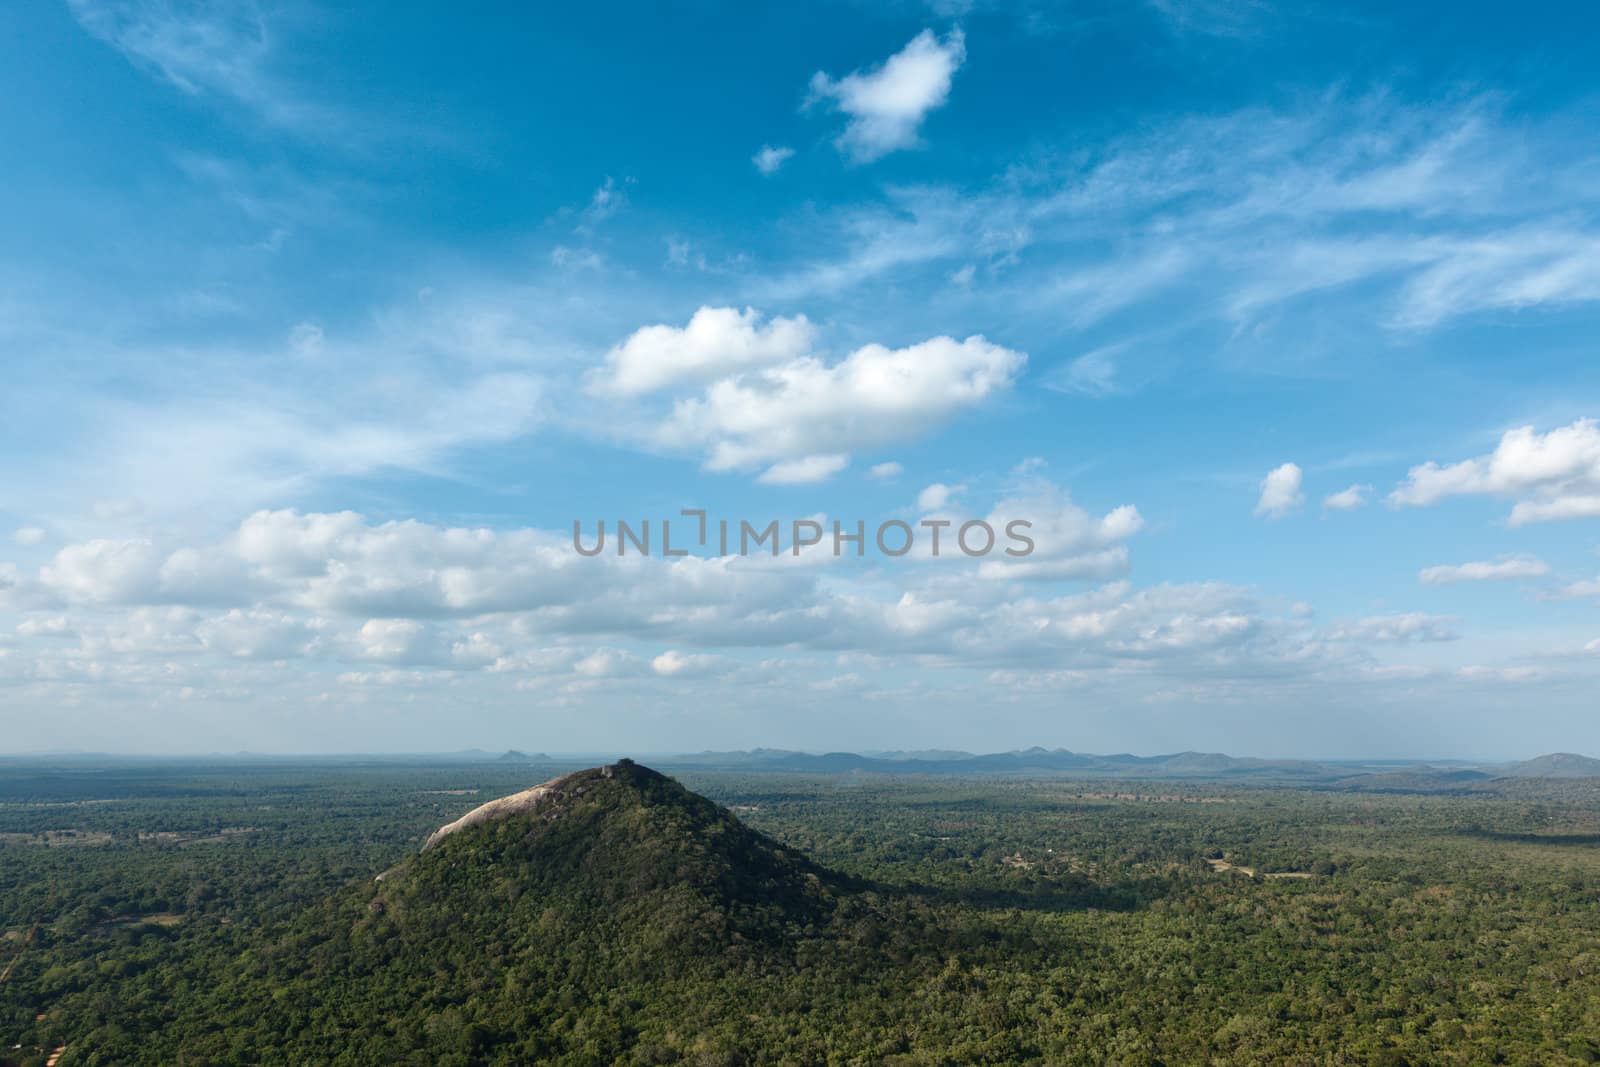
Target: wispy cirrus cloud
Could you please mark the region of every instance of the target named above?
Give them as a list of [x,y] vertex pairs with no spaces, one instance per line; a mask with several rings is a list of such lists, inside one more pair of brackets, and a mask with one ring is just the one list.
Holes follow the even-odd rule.
[[[843,293],[864,285],[929,286],[960,268],[991,308],[1092,335],[1101,351],[1147,332],[1150,312],[1175,325],[1167,342],[1178,347],[1218,323],[1239,334],[1337,303],[1347,321],[1355,309],[1378,330],[1403,340],[1484,312],[1557,308],[1600,301],[1600,195],[1588,178],[1600,160],[1555,120],[1543,124],[1506,118],[1504,100],[1487,94],[1418,107],[1381,92],[1359,97],[1331,93],[1290,107],[1175,119],[1105,144],[1009,167],[989,183],[972,186],[932,183],[888,187],[879,201],[840,206],[808,224],[798,260],[750,281],[751,293],[784,300]],[[1059,381],[1095,392],[1097,367],[1085,363],[1082,374]]]
[[180,91],[194,97],[213,96],[244,107],[267,124],[304,133],[330,134],[348,125],[348,116],[330,105],[313,99],[276,72],[275,61],[283,42],[278,28],[286,13],[282,7],[265,8],[254,0],[223,0],[217,3],[192,3],[185,0],[68,0],[69,10],[84,30],[122,53],[132,64],[157,76]]

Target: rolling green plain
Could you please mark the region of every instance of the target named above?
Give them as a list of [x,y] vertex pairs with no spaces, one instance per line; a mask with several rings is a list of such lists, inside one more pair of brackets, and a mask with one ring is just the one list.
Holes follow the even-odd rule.
[[1069,773],[971,776],[671,770],[675,782],[629,764],[532,813],[459,833],[419,856],[428,833],[482,803],[578,768],[578,764],[318,761],[130,762],[37,759],[0,764],[0,1064],[852,1064],[1555,1064],[1600,1062],[1600,778],[1396,781],[1383,790],[1300,782],[1075,778]]

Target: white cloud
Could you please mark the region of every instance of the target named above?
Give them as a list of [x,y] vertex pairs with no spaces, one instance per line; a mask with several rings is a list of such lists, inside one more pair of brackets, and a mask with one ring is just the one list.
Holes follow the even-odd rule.
[[27,547],[37,546],[45,542],[48,538],[48,532],[39,526],[25,526],[14,531],[13,539],[16,544]]
[[[903,582],[856,578],[756,559],[578,557],[567,538],[537,530],[493,531],[439,527],[414,521],[371,524],[355,514],[258,513],[221,541],[163,551],[146,542],[97,542],[68,546],[40,572],[40,584],[101,614],[104,623],[81,632],[84,650],[102,656],[214,656],[226,663],[306,659],[516,675],[574,672],[590,678],[648,674],[675,665],[671,656],[657,668],[621,650],[550,648],[589,635],[612,641],[669,641],[685,656],[738,647],[768,647],[895,656],[935,656],[953,663],[1077,665],[1148,659],[1231,646],[1238,657],[1260,639],[1259,654],[1274,658],[1280,638],[1243,593],[1219,585],[1173,586],[1135,593],[1120,583],[1073,597],[1035,598],[983,578],[1085,578],[1121,570],[1126,556],[1105,561],[1104,549],[1115,549],[1141,525],[1131,506],[1089,516],[1055,487],[1037,486],[1031,495],[997,505],[990,522],[1024,512],[1034,519],[1039,554],[998,575],[957,554],[907,571]],[[244,571],[249,604],[207,616],[210,595],[186,603],[160,584],[163,561],[172,557],[229,558]]]
[[1421,583],[1427,585],[1440,585],[1467,582],[1510,580],[1541,577],[1549,573],[1549,567],[1541,560],[1529,557],[1519,557],[1492,561],[1476,561],[1458,565],[1441,565],[1425,568],[1419,572],[1418,578]]
[[439,640],[437,634],[424,624],[412,619],[369,619],[362,625],[353,640],[356,658],[389,663],[412,665],[436,662],[439,654]]
[[919,511],[925,514],[940,511],[947,507],[956,496],[966,488],[964,485],[951,486],[943,483],[933,483],[925,488],[919,493],[916,504]]
[[1600,494],[1570,494],[1558,496],[1548,500],[1518,502],[1513,508],[1509,518],[1510,525],[1517,526],[1538,522],[1591,518],[1600,518]]
[[1584,580],[1568,584],[1550,595],[1551,599],[1561,600],[1591,598],[1600,598],[1600,578]]
[[841,471],[849,464],[848,455],[832,454],[818,454],[775,463],[761,474],[757,479],[761,484],[780,485],[811,484],[825,481]]
[[242,659],[259,660],[293,659],[306,655],[313,646],[322,627],[319,620],[306,618],[286,612],[256,608],[247,610],[233,609],[223,615],[206,620],[196,628],[196,634],[206,646],[226,656]]
[[1459,669],[1458,675],[1465,680],[1476,682],[1522,683],[1538,679],[1542,673],[1538,668],[1529,666],[1511,667],[1493,667],[1481,665],[1469,665]]
[[685,653],[669,649],[651,660],[651,669],[655,674],[668,677],[701,677],[717,672],[726,662],[720,657],[713,655]]
[[894,461],[887,461],[872,466],[868,472],[868,477],[879,480],[889,480],[897,477],[905,471],[901,463]]
[[962,341],[940,336],[899,350],[868,344],[834,365],[809,356],[775,367],[716,381],[699,397],[680,400],[657,433],[657,443],[670,448],[704,448],[706,468],[717,471],[741,470],[817,456],[841,456],[862,448],[879,447],[914,438],[1008,387],[1024,365],[1027,356],[974,336]]
[[810,82],[810,102],[830,101],[850,119],[835,144],[856,162],[870,162],[892,152],[915,146],[923,118],[946,102],[955,73],[965,60],[965,40],[958,28],[941,40],[925,29],[877,69],[855,72],[837,80],[819,71]]
[[78,636],[65,617],[54,616],[42,618],[29,618],[18,624],[15,631],[20,637],[57,637],[68,638]]
[[1322,503],[1322,511],[1327,512],[1344,512],[1359,509],[1367,504],[1367,495],[1372,489],[1371,485],[1355,484],[1345,489],[1327,496]]
[[1406,284],[1396,322],[1403,327],[1428,328],[1459,313],[1462,308],[1511,309],[1600,300],[1600,237],[1559,228],[1527,228],[1515,231],[1439,244],[1433,262]]
[[1600,425],[1593,419],[1582,419],[1540,435],[1531,425],[1508,430],[1492,453],[1447,465],[1430,462],[1411,468],[1405,481],[1389,495],[1393,506],[1428,506],[1454,496],[1479,495],[1519,498],[1508,518],[1512,526],[1559,519],[1600,517]]
[[582,676],[594,679],[641,673],[643,668],[639,658],[631,653],[615,649],[600,649],[586,655],[574,662],[573,671]]
[[763,324],[761,314],[752,308],[701,307],[682,328],[662,324],[643,327],[606,353],[605,364],[591,379],[596,389],[623,395],[647,394],[674,385],[709,381],[740,370],[786,363],[810,354],[817,333],[803,314],[792,318],[777,317]]
[[752,163],[761,174],[768,176],[775,174],[795,153],[791,147],[764,145],[752,158]]
[[1253,512],[1257,517],[1281,518],[1300,507],[1304,500],[1302,489],[1302,469],[1290,461],[1269,472],[1262,482],[1260,496]]
[[147,600],[158,595],[160,555],[151,541],[146,539],[117,540],[97,539],[88,542],[66,546],[59,550],[51,563],[40,569],[41,585],[72,600],[94,603],[127,603]]
[[1023,552],[1023,546],[1013,538],[1010,526],[1021,520],[1029,525],[1015,529],[1014,534],[1030,539],[1033,547],[1026,556],[1014,557],[1001,553],[985,559],[978,570],[981,577],[993,579],[1065,580],[1106,579],[1127,573],[1130,553],[1125,542],[1143,529],[1144,521],[1136,507],[1124,504],[1098,517],[1076,504],[1065,490],[1041,480],[1034,480],[1020,493],[998,503],[986,519],[1003,546]]
[[1418,613],[1407,613],[1372,617],[1337,625],[1327,633],[1327,640],[1383,643],[1444,642],[1455,640],[1460,636],[1449,628],[1451,618]]

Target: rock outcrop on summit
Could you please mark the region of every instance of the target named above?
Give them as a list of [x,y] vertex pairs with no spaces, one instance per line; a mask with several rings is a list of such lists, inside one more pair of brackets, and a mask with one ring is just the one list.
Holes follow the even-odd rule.
[[426,852],[444,838],[465,828],[496,819],[511,817],[525,813],[535,808],[540,801],[560,790],[564,783],[580,778],[584,772],[576,772],[549,781],[522,791],[487,802],[432,833],[421,848]]

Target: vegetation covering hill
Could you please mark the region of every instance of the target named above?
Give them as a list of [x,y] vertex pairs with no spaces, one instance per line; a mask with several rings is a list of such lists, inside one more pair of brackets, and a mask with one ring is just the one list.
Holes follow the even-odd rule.
[[539,907],[538,922],[559,922],[551,910],[586,919],[598,911],[622,928],[647,920],[657,936],[680,948],[713,948],[736,938],[773,938],[800,922],[815,921],[827,908],[831,889],[844,881],[739,822],[730,812],[653,770],[624,759],[615,764],[573,773],[480,807],[431,835],[419,855],[379,877],[367,911],[389,917],[403,934],[416,935],[419,919],[436,913],[452,917],[448,937],[462,932],[455,915],[477,912],[462,920],[467,926],[502,923],[513,916],[484,902],[507,902],[518,907]]

